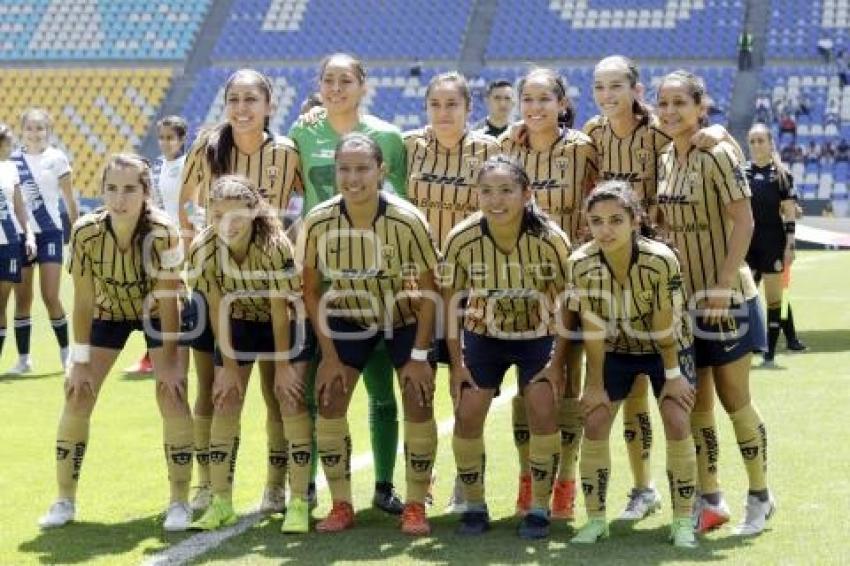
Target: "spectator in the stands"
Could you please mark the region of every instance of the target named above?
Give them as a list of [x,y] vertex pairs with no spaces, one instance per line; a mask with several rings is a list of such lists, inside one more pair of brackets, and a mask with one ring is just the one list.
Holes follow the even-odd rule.
[[844,138],[842,138],[839,143],[836,149],[836,162],[841,161],[847,162],[850,161],[850,143]]
[[825,165],[831,165],[834,163],[836,155],[836,150],[833,141],[829,140],[822,145],[821,152],[821,163]]
[[756,122],[759,122],[769,124],[773,122],[773,116],[771,110],[770,100],[766,95],[762,94],[756,99]]
[[794,148],[793,144],[787,144],[781,148],[780,155],[782,161],[786,163],[791,163],[793,159],[794,155]]
[[795,140],[797,128],[795,120],[790,113],[786,113],[781,116],[779,123],[779,129],[780,133],[790,133]]
[[818,52],[821,56],[826,64],[829,64],[832,60],[834,43],[830,37],[824,37],[817,41],[817,48]]
[[819,163],[821,155],[821,149],[815,140],[810,140],[804,151],[804,160],[806,164],[815,164]]

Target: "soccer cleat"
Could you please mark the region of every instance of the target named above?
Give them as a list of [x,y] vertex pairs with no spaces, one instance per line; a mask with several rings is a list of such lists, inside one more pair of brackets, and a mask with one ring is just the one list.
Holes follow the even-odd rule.
[[788,351],[793,352],[804,352],[808,350],[808,348],[805,344],[798,340],[794,340],[792,341],[788,341],[786,345]]
[[338,532],[354,527],[354,513],[351,503],[344,501],[334,501],[330,511],[326,517],[316,525],[317,532],[322,532],[329,533]]
[[194,511],[203,511],[207,509],[211,503],[212,499],[212,493],[210,485],[203,485],[195,488],[196,489],[195,494],[190,503],[190,508]]
[[765,529],[767,521],[772,517],[776,509],[775,502],[771,494],[766,501],[761,501],[758,497],[751,495],[747,495],[746,508],[746,515],[744,520],[734,528],[734,534],[742,536],[750,536],[759,534]]
[[372,502],[372,506],[385,512],[392,515],[401,515],[404,509],[404,504],[396,493],[392,483],[386,482],[377,482],[375,488],[375,490]]
[[628,495],[628,500],[625,508],[619,517],[620,520],[635,521],[643,519],[661,508],[661,498],[655,487],[643,488],[645,489],[633,488]]
[[189,504],[184,502],[172,502],[169,506],[165,514],[165,519],[163,523],[164,530],[172,532],[188,530],[192,522],[192,510]]
[[425,506],[423,503],[415,502],[410,502],[405,504],[401,518],[401,531],[405,534],[416,536],[426,536],[431,533],[431,529],[427,517]]
[[468,510],[468,506],[464,498],[464,494],[460,477],[456,476],[453,490],[445,510],[445,513],[452,514],[465,514]]
[[693,520],[693,524],[697,533],[702,534],[718,528],[730,520],[730,512],[725,500],[721,497],[718,504],[712,504],[703,497],[699,497],[694,505]]
[[770,358],[766,356],[764,356],[761,363],[756,368],[763,369],[777,369],[778,366],[774,358]]
[[284,520],[282,525],[281,532],[289,534],[301,534],[309,532],[309,504],[306,500],[298,498],[292,498],[289,503]]
[[532,493],[532,482],[530,474],[520,474],[518,492],[516,503],[516,516],[523,517],[528,513],[531,507]]
[[144,375],[153,373],[153,366],[149,354],[146,353],[137,363],[124,369],[124,374],[135,374]]
[[694,530],[693,522],[689,517],[683,518],[675,518],[671,524],[669,540],[671,541],[674,547],[681,548],[697,548],[697,542]]
[[265,487],[259,508],[260,513],[283,513],[286,509],[286,494],[285,487],[281,486],[267,486]]
[[582,527],[569,542],[576,544],[593,544],[610,536],[609,527],[606,518],[590,518],[586,524]]
[[235,525],[238,519],[231,503],[218,496],[213,496],[211,503],[202,516],[188,527],[193,530],[209,531],[224,527]]
[[76,511],[74,501],[67,499],[59,499],[51,505],[47,513],[39,519],[38,523],[41,529],[45,529],[59,527],[63,526],[74,520]]
[[6,373],[9,375],[22,375],[27,374],[32,372],[33,368],[31,360],[28,357],[26,358],[19,357],[16,365],[9,369]]
[[550,520],[548,516],[548,511],[543,509],[530,509],[518,526],[518,535],[524,539],[542,539],[549,536]]
[[576,492],[576,484],[575,480],[562,480],[558,479],[555,483],[552,496],[552,501],[551,518],[556,519],[561,519],[570,521],[574,519],[574,512]]
[[480,535],[490,530],[490,518],[486,504],[473,509],[469,509],[461,514],[460,523],[456,531],[457,535],[472,536]]

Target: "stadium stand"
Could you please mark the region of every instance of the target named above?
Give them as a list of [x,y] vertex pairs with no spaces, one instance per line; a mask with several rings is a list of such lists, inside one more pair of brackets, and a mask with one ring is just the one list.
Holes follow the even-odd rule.
[[212,0],[111,0],[107,1],[89,0],[0,0],[0,60],[21,60],[58,61],[72,59],[94,59],[179,60],[185,57],[192,45]]
[[829,51],[835,52],[850,47],[850,0],[815,0],[808,2],[801,2],[794,0],[771,0],[771,17],[768,29],[767,43],[769,58],[812,58],[818,56],[826,57]]
[[21,69],[6,69],[0,72],[0,90],[4,95],[0,100],[0,120],[18,128],[20,114],[28,107],[37,106],[47,109],[53,118],[56,137],[62,142],[59,146],[68,154],[75,171],[75,187],[86,197],[96,193],[101,168],[106,154],[138,148],[169,87],[172,70],[164,69],[51,69],[43,70]]

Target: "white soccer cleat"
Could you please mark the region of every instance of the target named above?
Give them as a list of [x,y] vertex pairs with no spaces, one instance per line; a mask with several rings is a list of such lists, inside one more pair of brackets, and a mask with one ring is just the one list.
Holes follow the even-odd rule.
[[468,509],[468,505],[464,498],[464,493],[462,488],[462,484],[459,477],[456,477],[452,493],[445,509],[445,513],[452,514],[461,514],[466,513]]
[[264,490],[259,509],[260,513],[283,513],[286,509],[286,494],[285,487],[281,486],[267,486]]
[[628,495],[628,501],[625,508],[619,517],[620,520],[637,521],[645,518],[661,508],[661,499],[660,495],[654,486],[646,489],[633,488]]
[[38,524],[43,529],[61,527],[74,520],[75,516],[75,503],[69,499],[60,499],[53,503],[46,514],[40,518]]
[[6,373],[9,375],[22,375],[26,374],[31,373],[33,368],[31,360],[28,358],[19,358],[15,366],[9,369]]
[[165,519],[163,525],[164,530],[173,532],[178,531],[183,531],[187,530],[192,522],[192,511],[188,503],[182,502],[172,502],[169,506],[166,512]]
[[190,508],[194,511],[205,511],[210,505],[212,501],[212,494],[210,486],[197,486],[195,494],[190,503]]
[[770,493],[766,501],[761,501],[758,497],[751,495],[747,496],[745,519],[733,530],[734,534],[742,536],[750,536],[759,534],[764,531],[767,522],[772,516],[776,509],[775,501]]

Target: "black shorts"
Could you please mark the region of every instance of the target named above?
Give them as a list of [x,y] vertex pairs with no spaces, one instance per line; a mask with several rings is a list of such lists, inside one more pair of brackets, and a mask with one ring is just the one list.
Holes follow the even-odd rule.
[[335,349],[340,360],[344,365],[354,368],[362,372],[373,352],[381,343],[385,345],[393,365],[396,369],[400,368],[410,360],[410,355],[415,343],[417,324],[411,324],[392,329],[389,337],[380,328],[373,331],[339,317],[328,317],[328,326],[331,331]]
[[24,264],[25,254],[23,244],[15,242],[10,244],[0,245],[0,281],[16,283],[20,283],[21,279],[21,270]]
[[[666,380],[663,361],[661,355],[657,353],[649,354],[633,354],[609,352],[605,354],[604,363],[604,386],[607,394],[612,402],[620,401],[626,398],[631,390],[638,375],[644,374],[648,376],[652,385],[654,395],[658,399]],[[692,387],[696,386],[696,376],[693,346],[679,352],[679,367],[684,378],[689,382]]]
[[554,339],[551,335],[536,338],[511,340],[485,336],[468,331],[463,332],[463,351],[464,361],[478,387],[486,389],[495,389],[498,395],[499,390],[508,369],[513,365],[517,365],[518,383],[522,390],[547,364],[551,357]]
[[[259,356],[261,360],[277,352],[275,346],[272,323],[231,319],[230,321],[231,339],[234,357],[239,366],[249,365],[255,362]],[[316,354],[316,340],[310,324],[306,319],[290,320],[290,351],[284,353],[289,363],[293,363],[312,360]],[[215,365],[219,367],[223,365],[220,343],[215,346],[214,359]]]
[[28,267],[36,263],[63,263],[63,248],[64,244],[63,231],[58,230],[54,231],[35,233],[36,249],[36,254],[32,260],[27,260],[24,253],[24,265]]
[[[94,319],[91,326],[90,346],[118,350],[123,349],[131,333],[135,331],[143,331],[147,349],[158,348],[162,346],[162,340],[160,336],[161,328],[161,323],[159,319],[148,319],[149,324],[145,324],[142,320],[128,321],[115,321]],[[181,340],[179,345],[187,345]]]
[[209,318],[209,310],[207,302],[204,295],[198,292],[192,292],[183,311],[183,324],[186,329],[188,344],[192,349],[211,354],[215,352],[215,341],[214,336]]
[[771,274],[782,273],[784,266],[785,240],[784,238],[779,242],[773,242],[769,245],[759,244],[753,244],[748,251],[746,257],[746,262],[751,270],[760,274]]
[[750,313],[758,306],[750,304],[758,300],[758,296],[747,301],[747,304],[734,306],[730,309],[733,317],[724,323],[713,325],[708,325],[704,323],[701,316],[692,313],[694,333],[694,346],[696,368],[714,367],[725,365],[735,361],[752,352],[753,346],[753,329],[750,320]]

